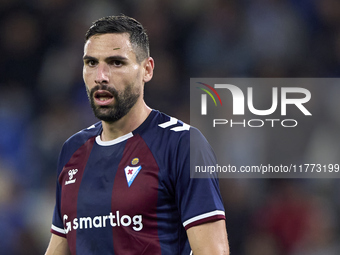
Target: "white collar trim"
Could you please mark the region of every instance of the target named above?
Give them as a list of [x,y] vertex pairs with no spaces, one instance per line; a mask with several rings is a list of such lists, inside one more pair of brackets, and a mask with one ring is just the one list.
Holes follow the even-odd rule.
[[131,132],[127,134],[117,138],[113,140],[107,141],[102,141],[99,134],[96,138],[96,140],[95,138],[97,144],[103,146],[109,146],[117,144],[126,140],[132,137],[133,137],[133,136],[132,132]]

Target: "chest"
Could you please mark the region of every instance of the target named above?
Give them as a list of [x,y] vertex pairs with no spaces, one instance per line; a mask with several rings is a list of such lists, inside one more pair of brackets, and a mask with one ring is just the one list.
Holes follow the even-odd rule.
[[149,217],[156,217],[157,203],[160,189],[159,184],[159,167],[152,153],[143,141],[137,137],[113,146],[100,146],[94,142],[91,146],[84,146],[74,153],[69,161],[64,167],[59,180],[62,187],[61,202],[61,210],[62,214],[72,218],[81,217],[92,217],[108,215],[111,213],[115,215],[126,215],[132,217],[136,215],[141,215]]

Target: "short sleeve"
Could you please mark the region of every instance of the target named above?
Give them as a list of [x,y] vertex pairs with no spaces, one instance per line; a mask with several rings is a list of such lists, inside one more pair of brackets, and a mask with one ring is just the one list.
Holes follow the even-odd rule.
[[60,206],[61,190],[59,182],[57,180],[56,197],[56,202],[53,215],[51,230],[51,233],[55,234],[62,237],[66,237],[66,232],[64,228],[62,219],[61,215]]
[[[208,222],[225,219],[224,207],[220,193],[218,180],[216,177],[212,176],[205,178],[190,178],[190,166],[197,165],[216,165],[216,157],[210,145],[200,131],[191,127],[190,129],[190,133],[182,137],[178,145],[177,166],[176,195],[176,200],[181,216],[183,225],[186,230],[193,226]],[[190,165],[190,159],[192,161]]]
[[61,172],[63,168],[62,157],[63,159],[63,153],[65,150],[65,144],[59,156],[58,163],[58,169],[57,173],[58,178],[56,184],[56,202],[53,214],[51,230],[50,229],[51,233],[55,234],[59,236],[67,238],[66,237],[66,232],[64,228],[63,222],[61,214],[61,195],[62,189],[61,191],[61,186],[58,180]]

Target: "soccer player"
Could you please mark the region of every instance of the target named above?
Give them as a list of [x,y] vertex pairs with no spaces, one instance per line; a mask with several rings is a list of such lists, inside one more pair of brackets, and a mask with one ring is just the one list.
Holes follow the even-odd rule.
[[[59,157],[56,202],[51,230],[52,235],[47,249],[46,254],[71,254],[86,255],[91,254],[146,255],[200,255],[229,254],[224,211],[217,180],[213,178],[190,178],[190,154],[194,163],[216,165],[215,157],[210,146],[198,130],[174,118],[149,108],[144,101],[143,96],[144,84],[153,77],[154,61],[149,55],[148,37],[140,23],[129,17],[123,15],[106,17],[96,21],[86,33],[83,60],[83,76],[89,100],[95,115],[101,121],[69,138],[64,144]],[[190,140],[195,146],[190,147]]]

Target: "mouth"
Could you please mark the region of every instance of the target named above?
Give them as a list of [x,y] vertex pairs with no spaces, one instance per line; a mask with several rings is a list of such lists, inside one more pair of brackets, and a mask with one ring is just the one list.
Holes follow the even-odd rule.
[[94,94],[94,99],[97,105],[104,106],[106,106],[110,104],[114,101],[114,97],[113,94],[106,90],[97,90]]

